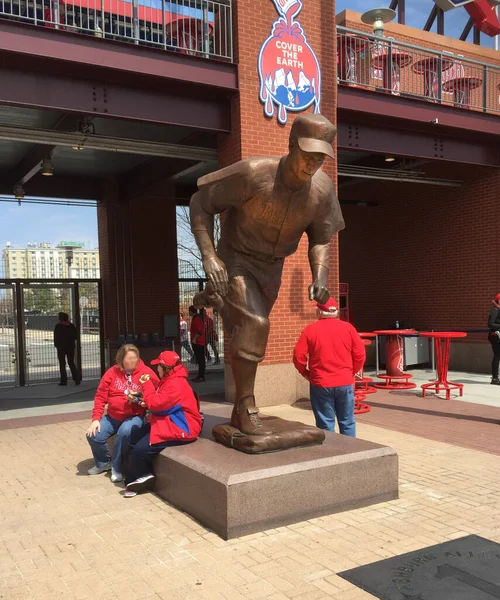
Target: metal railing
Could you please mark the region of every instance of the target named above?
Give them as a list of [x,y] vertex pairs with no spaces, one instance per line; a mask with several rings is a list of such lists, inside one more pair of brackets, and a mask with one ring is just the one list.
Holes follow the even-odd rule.
[[38,26],[88,35],[146,46],[161,48],[181,53],[232,61],[232,0],[177,0],[173,1],[161,0],[0,0],[0,17],[18,21],[28,22]]
[[387,37],[372,35],[338,26],[337,31],[337,71],[339,84],[368,89],[397,96],[419,98],[429,102],[492,113],[500,113],[500,66],[473,60],[451,52],[431,50]]

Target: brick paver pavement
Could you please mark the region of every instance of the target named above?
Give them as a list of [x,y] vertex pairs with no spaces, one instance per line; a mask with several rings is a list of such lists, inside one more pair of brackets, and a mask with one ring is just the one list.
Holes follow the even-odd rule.
[[[341,600],[366,600],[373,597],[335,575],[340,571],[473,533],[500,542],[500,457],[361,423],[358,428],[358,437],[393,446],[400,455],[400,500],[313,520],[226,542],[151,494],[125,500],[106,475],[90,477],[83,475],[92,463],[84,432],[88,419],[0,430],[0,598],[9,600],[98,599],[213,599],[319,600],[329,598]],[[272,411],[281,417],[312,422],[311,412],[280,406]],[[407,427],[411,431],[411,415]]]

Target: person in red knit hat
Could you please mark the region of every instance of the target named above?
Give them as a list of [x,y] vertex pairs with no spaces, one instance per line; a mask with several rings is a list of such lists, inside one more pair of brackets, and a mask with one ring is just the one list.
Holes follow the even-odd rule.
[[144,389],[140,405],[150,411],[149,424],[146,430],[138,431],[131,441],[133,447],[125,481],[126,486],[125,497],[133,497],[150,486],[154,479],[152,471],[152,459],[167,447],[194,442],[200,434],[202,427],[202,417],[200,413],[198,400],[188,382],[188,371],[181,363],[179,355],[172,351],[164,351],[150,364],[157,365],[161,384],[156,388],[148,372],[139,379]]
[[488,321],[489,333],[489,340],[492,346],[493,351],[492,372],[492,376],[491,385],[500,385],[499,371],[500,361],[500,294],[498,294],[493,301],[493,306],[490,312]]
[[330,431],[335,431],[335,418],[337,418],[340,433],[352,437],[356,437],[356,428],[354,414],[354,377],[363,365],[366,357],[365,348],[359,335],[354,327],[349,323],[338,319],[338,306],[331,296],[325,304],[317,304],[318,321],[310,324],[304,329],[294,349],[293,362],[299,373],[310,382],[310,394],[312,407],[318,428]]
[[[88,470],[89,475],[99,474],[112,469],[111,480],[115,482],[122,481],[122,463],[128,451],[130,437],[134,431],[144,427],[143,415],[145,410],[136,402],[130,405],[129,396],[132,392],[137,393],[142,392],[142,386],[139,380],[146,373],[156,385],[159,381],[156,375],[140,358],[138,347],[127,343],[119,349],[116,356],[116,364],[105,373],[100,382],[94,400],[94,405],[92,413],[92,422],[87,431],[87,438],[92,450],[95,466]],[[115,434],[112,459],[109,452],[107,440]],[[103,414],[107,405],[107,414]]]

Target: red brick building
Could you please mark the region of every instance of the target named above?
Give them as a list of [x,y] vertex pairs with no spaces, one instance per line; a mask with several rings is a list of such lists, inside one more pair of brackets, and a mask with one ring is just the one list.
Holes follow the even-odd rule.
[[[115,340],[120,334],[162,331],[164,315],[177,315],[179,305],[175,206],[187,204],[199,176],[252,155],[285,155],[293,112],[285,125],[265,116],[259,93],[258,55],[278,16],[275,1],[209,0],[154,5],[149,1],[95,7],[91,0],[71,3],[42,0],[35,7],[22,0],[18,14],[5,7],[0,19],[0,65],[4,84],[0,93],[0,148],[5,147],[1,192],[10,194],[21,181],[25,194],[54,197],[92,198],[97,200],[106,339]],[[337,296],[340,281],[349,284],[352,322],[361,329],[376,329],[404,320],[416,328],[483,329],[492,296],[500,290],[497,243],[498,237],[500,59],[496,51],[397,24],[386,24],[385,38],[375,38],[358,14],[348,11],[336,16],[333,0],[305,0],[297,18],[321,67],[321,112],[339,126],[337,158],[323,167],[338,184],[347,227],[333,243],[329,287]],[[315,315],[306,294],[310,278],[305,240],[296,254],[287,260],[280,297],[271,315],[272,328],[266,360],[259,369],[257,397],[261,405],[293,401],[306,392],[291,363],[292,348],[301,330]],[[476,333],[455,350],[455,366],[485,370],[489,351],[483,333]],[[432,82],[418,66],[426,57],[441,67]],[[35,167],[50,155],[57,176],[43,178]],[[281,6],[295,4],[278,0]]]

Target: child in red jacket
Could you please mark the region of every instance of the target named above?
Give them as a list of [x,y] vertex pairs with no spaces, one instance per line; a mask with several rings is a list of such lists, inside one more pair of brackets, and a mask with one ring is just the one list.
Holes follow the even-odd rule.
[[[137,403],[129,404],[129,395],[133,392],[138,393],[142,392],[141,376],[147,374],[156,385],[160,382],[155,373],[140,360],[139,351],[134,345],[126,344],[119,349],[116,356],[116,364],[105,373],[100,382],[95,396],[92,414],[92,422],[87,431],[87,438],[92,450],[95,466],[88,470],[89,475],[99,474],[112,469],[111,480],[115,482],[122,481],[122,462],[128,452],[129,441],[132,433],[144,427],[144,408]],[[116,435],[113,446],[113,458],[110,457],[107,441],[112,435]],[[107,415],[103,414],[107,405]]]
[[133,446],[130,464],[127,470],[125,497],[131,497],[150,486],[154,478],[152,471],[152,459],[166,447],[194,442],[201,433],[202,421],[198,401],[187,380],[188,374],[177,353],[170,351],[164,351],[151,364],[158,365],[160,383],[157,389],[148,374],[144,374],[140,379],[143,389],[142,406],[150,411],[149,426],[145,436],[143,431],[137,433],[131,442]]

